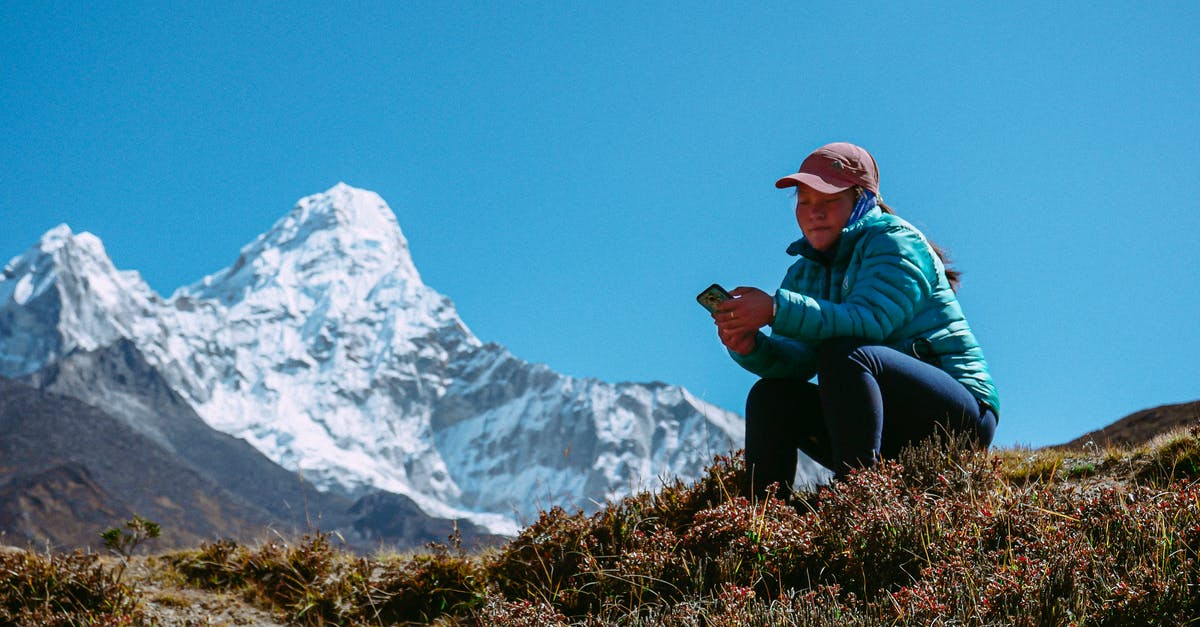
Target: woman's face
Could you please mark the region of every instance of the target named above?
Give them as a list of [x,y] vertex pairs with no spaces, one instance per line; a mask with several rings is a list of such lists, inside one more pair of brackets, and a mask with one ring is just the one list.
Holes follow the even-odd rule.
[[853,188],[834,194],[821,193],[801,183],[797,188],[796,219],[807,241],[816,249],[824,253],[832,252],[852,212],[856,202],[856,196]]

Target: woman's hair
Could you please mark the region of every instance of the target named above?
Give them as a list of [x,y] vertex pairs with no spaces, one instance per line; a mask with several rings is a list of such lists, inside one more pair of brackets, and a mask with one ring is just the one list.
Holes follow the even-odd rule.
[[[957,292],[961,282],[962,275],[960,271],[951,267],[951,261],[947,253],[940,247],[926,238],[934,252],[942,262],[945,270],[945,274],[953,291]],[[877,204],[881,210],[885,213],[896,215],[895,211],[881,200],[877,199]]]

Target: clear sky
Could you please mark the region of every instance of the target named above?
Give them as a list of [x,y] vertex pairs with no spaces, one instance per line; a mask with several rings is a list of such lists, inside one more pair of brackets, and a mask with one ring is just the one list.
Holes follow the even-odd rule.
[[451,2],[191,2],[13,2],[0,4],[0,258],[18,255],[59,222],[100,236],[119,269],[136,269],[163,296],[235,261],[238,249],[287,212],[298,198],[342,182],[379,192],[395,210],[426,283],[453,299],[476,335],[567,374],[616,381],[667,381],[737,412],[754,378],[730,362],[693,295],[712,282],[774,289],[791,261],[783,249],[798,236],[789,195],[772,186],[821,143],[844,140],[867,146],[880,164],[884,200],[950,252],[966,279],[959,297],[991,364],[1004,404],[996,443],[1038,446],[1066,441],[1144,407],[1198,399],[1200,268],[1195,185],[1200,176],[1200,2],[974,2],[850,3]]

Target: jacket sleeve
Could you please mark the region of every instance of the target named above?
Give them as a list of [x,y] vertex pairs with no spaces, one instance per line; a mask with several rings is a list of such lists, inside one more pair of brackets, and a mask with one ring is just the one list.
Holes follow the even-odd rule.
[[815,353],[810,346],[802,342],[775,335],[768,337],[760,331],[756,338],[756,348],[750,353],[744,356],[733,351],[729,352],[734,361],[750,372],[764,378],[795,378],[809,381],[816,373]]
[[862,248],[853,284],[840,302],[818,299],[806,294],[781,289],[775,294],[776,316],[772,325],[775,335],[782,335],[809,343],[816,343],[833,337],[857,337],[869,342],[884,342],[898,329],[914,318],[923,299],[929,297],[936,282],[936,270],[929,247],[920,234],[909,228],[894,226],[885,231],[873,234],[859,243]]

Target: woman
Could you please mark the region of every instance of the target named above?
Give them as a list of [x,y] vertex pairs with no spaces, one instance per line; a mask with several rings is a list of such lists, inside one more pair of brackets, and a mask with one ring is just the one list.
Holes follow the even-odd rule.
[[[939,432],[967,433],[985,448],[992,441],[1000,403],[983,355],[955,296],[958,274],[945,268],[938,250],[916,229],[879,201],[879,171],[873,158],[865,149],[848,143],[832,143],[817,149],[804,160],[798,172],[776,181],[776,188],[796,187],[796,218],[804,237],[790,245],[787,253],[799,256],[773,296],[755,288],[739,287],[713,313],[721,340],[737,363],[761,377],[749,394],[746,410],[746,461],[754,494],[761,496],[773,482],[789,492],[800,449],[840,477],[853,468],[873,465],[878,459],[894,457],[903,446]],[[770,337],[759,330],[770,325]]]

